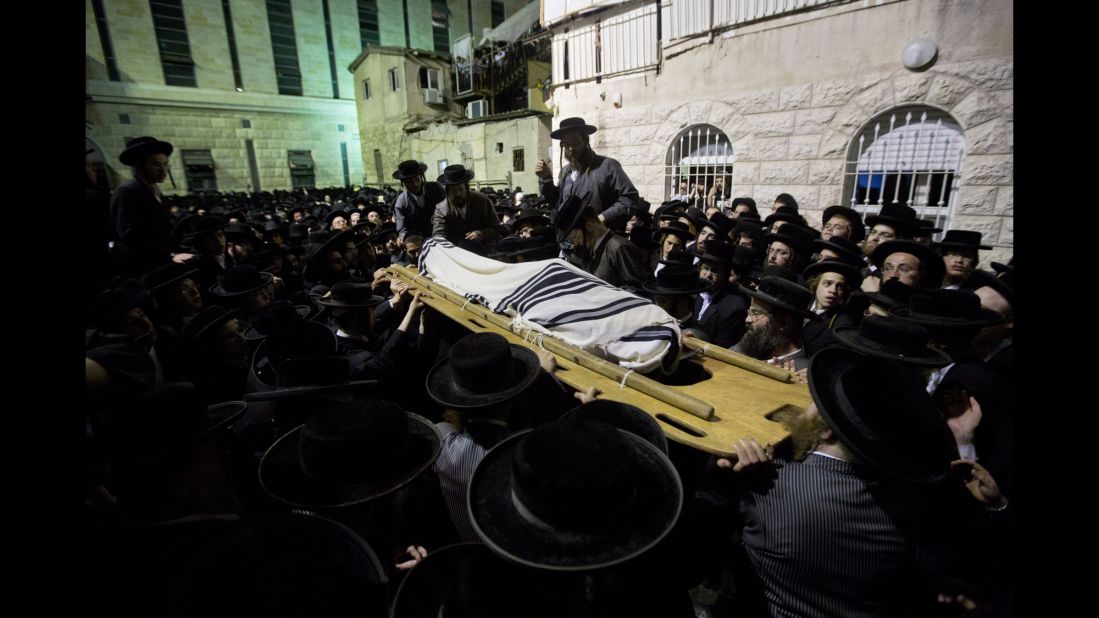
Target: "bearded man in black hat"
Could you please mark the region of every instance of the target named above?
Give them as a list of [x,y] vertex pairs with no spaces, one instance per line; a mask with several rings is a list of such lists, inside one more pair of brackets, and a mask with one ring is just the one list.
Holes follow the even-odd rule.
[[474,172],[458,164],[446,167],[441,175],[437,178],[437,182],[445,188],[446,198],[436,205],[432,221],[432,235],[443,237],[456,246],[463,245],[467,247],[485,250],[497,239],[500,222],[490,201],[481,193],[469,189],[469,181],[474,178]]
[[870,257],[880,244],[896,239],[911,239],[919,228],[917,214],[913,208],[897,203],[884,204],[878,215],[868,215],[865,219],[865,223],[870,229],[862,245],[863,256]]
[[777,276],[764,276],[754,291],[742,286],[742,291],[752,297],[746,320],[747,331],[733,350],[759,360],[800,371],[808,366],[809,360],[804,350],[803,324],[806,318],[817,321],[821,318],[808,310],[813,298],[812,292],[800,284]]
[[570,194],[557,211],[554,221],[559,243],[568,240],[572,247],[572,258],[578,262],[578,266],[613,286],[639,288],[649,278],[643,257],[637,247],[626,238],[605,227],[591,206],[584,205],[579,197]]
[[695,301],[693,314],[699,329],[705,333],[708,341],[724,348],[730,348],[738,343],[745,333],[748,304],[743,297],[731,292],[730,288],[735,286],[729,281],[736,249],[727,243],[711,240],[706,242],[706,250],[701,254],[698,269],[699,277],[711,281],[711,289],[701,292]]
[[397,197],[393,205],[397,232],[402,241],[409,233],[426,237],[432,234],[432,218],[436,205],[446,199],[446,191],[439,183],[426,181],[424,175],[428,165],[414,160],[401,161],[392,176],[403,184],[404,189]]
[[165,180],[169,173],[169,157],[174,149],[172,144],[148,136],[131,139],[119,158],[120,162],[131,167],[134,178],[124,182],[116,189],[111,198],[110,211],[114,229],[114,251],[121,273],[138,276],[170,261],[183,262],[192,258],[192,254],[179,252],[177,242],[173,236],[169,212],[157,185]]
[[598,130],[593,126],[587,125],[581,117],[563,119],[558,129],[550,133],[551,137],[560,141],[564,163],[557,184],[553,183],[551,165],[541,158],[536,164],[535,173],[539,178],[539,190],[548,202],[554,204],[554,211],[559,210],[569,196],[577,196],[596,213],[599,223],[617,231],[623,231],[633,211],[639,208],[639,193],[617,160],[595,154],[590,147],[589,136]]

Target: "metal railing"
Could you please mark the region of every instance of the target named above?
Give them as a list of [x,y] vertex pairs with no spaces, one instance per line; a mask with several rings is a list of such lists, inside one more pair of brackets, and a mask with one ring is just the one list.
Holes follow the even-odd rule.
[[670,0],[661,6],[665,13],[665,22],[667,26],[665,33],[667,41],[703,34],[715,30],[777,16],[827,4],[837,4],[848,0]]
[[659,61],[659,49],[657,32],[658,12],[656,3],[649,3],[610,15],[605,14],[594,20],[583,20],[574,25],[564,28],[553,37],[552,50],[553,84],[561,85],[631,72],[656,67]]

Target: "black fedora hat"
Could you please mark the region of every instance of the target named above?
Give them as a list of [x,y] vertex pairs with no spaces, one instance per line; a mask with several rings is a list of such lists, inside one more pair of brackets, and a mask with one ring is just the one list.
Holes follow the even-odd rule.
[[702,227],[708,227],[712,228],[720,239],[727,239],[734,225],[734,221],[720,212],[714,212]]
[[733,249],[733,255],[730,264],[732,270],[742,277],[747,276],[758,263],[759,254],[753,248],[737,245]]
[[192,534],[179,552],[171,555],[165,575],[163,607],[146,608],[149,615],[174,616],[324,616],[328,618],[387,617],[387,581],[384,568],[375,553],[361,536],[342,524],[313,514],[278,513],[247,516],[209,528],[200,534]]
[[[733,198],[729,206],[730,209],[734,211],[739,205],[744,204],[750,207],[750,213],[755,214],[757,213],[757,205],[754,199],[746,196]],[[737,218],[741,217],[746,213],[742,213]]]
[[373,294],[371,284],[363,282],[344,281],[333,284],[329,295],[317,298],[314,302],[322,306],[337,308],[362,308],[375,306],[385,301],[384,297]]
[[963,230],[948,230],[945,234],[940,242],[935,246],[943,252],[949,249],[954,249],[971,250],[975,252],[979,250],[990,250],[993,246],[981,244],[982,232]]
[[111,282],[110,287],[104,290],[97,295],[92,304],[89,316],[91,323],[103,326],[113,323],[133,308],[148,303],[156,304],[152,294],[140,280],[129,278],[118,278]]
[[397,231],[395,223],[387,222],[379,226],[370,237],[370,241],[376,243],[383,243],[389,235],[396,235]]
[[391,174],[394,179],[402,180],[423,175],[429,167],[425,164],[415,160],[406,160],[399,163],[396,171]]
[[870,292],[866,293],[866,297],[870,300],[872,304],[877,305],[888,311],[895,307],[907,306],[910,300],[914,288],[896,279],[890,279],[882,282],[878,292]]
[[560,574],[515,564],[495,554],[483,543],[458,543],[433,551],[405,576],[395,596],[391,618],[437,618],[441,616],[476,616],[480,618],[564,618],[587,615],[583,592],[569,586],[574,580],[570,578],[563,579]]
[[355,240],[355,233],[351,230],[342,230],[334,234],[326,236],[314,233],[314,240],[323,239],[318,243],[314,243],[306,255],[305,260],[308,266],[316,267],[330,252],[334,251],[343,252],[344,246],[347,242]]
[[437,178],[437,182],[441,185],[446,186],[467,183],[474,178],[475,174],[472,170],[467,170],[462,164],[456,164],[445,167],[442,174]]
[[696,234],[702,230],[704,226],[708,224],[708,221],[703,210],[699,208],[689,207],[679,216],[686,218],[690,221],[690,225],[694,226]]
[[627,431],[645,440],[666,454],[668,453],[668,445],[666,435],[658,422],[649,414],[630,404],[607,399],[596,399],[571,409],[562,416],[561,420],[576,418],[605,423],[621,430]]
[[975,291],[983,287],[990,287],[1002,296],[1010,304],[1014,304],[1013,274],[1008,274],[997,276],[987,271],[979,270],[975,270],[970,278],[966,283],[966,288]]
[[809,230],[798,225],[790,223],[781,227],[777,232],[770,232],[764,236],[765,243],[769,245],[775,241],[781,242],[787,245],[800,256],[808,259],[812,246],[812,240],[814,240],[814,233]]
[[658,448],[634,434],[597,422],[574,418],[548,424],[510,436],[487,453],[475,469],[470,482],[468,506],[475,532],[494,552],[514,562],[549,570],[588,570],[615,565],[644,553],[667,535],[677,521],[683,500],[683,488],[674,466]]
[[825,259],[814,263],[805,268],[802,274],[806,280],[818,274],[826,272],[832,272],[837,273],[843,276],[847,285],[849,290],[859,289],[863,279],[860,268],[841,260]]
[[460,409],[484,407],[502,402],[522,392],[537,378],[540,368],[536,354],[528,349],[518,345],[509,344],[505,338],[498,334],[485,332],[467,335],[455,343],[450,349],[448,358],[442,359],[426,375],[426,386],[429,396],[441,406]]
[[288,229],[288,239],[295,241],[303,241],[309,237],[309,226],[298,223],[290,223]]
[[738,228],[742,224],[754,224],[762,229],[766,224],[763,219],[761,219],[759,214],[754,212],[747,212],[745,213],[741,213],[734,221],[734,222]]
[[826,208],[822,215],[822,226],[826,224],[833,216],[838,216],[848,220],[851,226],[851,236],[850,240],[856,243],[861,241],[865,238],[866,226],[860,213],[852,208],[840,205],[834,205]]
[[680,249],[674,249],[663,259],[659,260],[659,264],[666,266],[673,265],[685,265],[693,267],[695,258],[696,257],[693,253]]
[[213,295],[225,298],[242,296],[259,290],[272,283],[274,278],[272,274],[261,271],[250,265],[240,265],[218,277],[218,282],[211,286],[210,291]]
[[1013,258],[1006,264],[997,262],[993,262],[990,264],[993,270],[999,275],[1003,275],[1004,273],[1013,274],[1014,272],[1013,262]]
[[521,210],[518,217],[514,221],[516,231],[526,222],[542,223],[547,225],[551,223],[551,218],[543,211],[532,207],[528,207]]
[[154,293],[174,283],[192,276],[198,272],[198,268],[192,264],[188,263],[178,263],[173,262],[156,268],[142,276],[142,282],[149,291]]
[[558,129],[551,132],[551,139],[561,139],[564,132],[571,130],[580,130],[585,135],[591,135],[597,131],[596,127],[586,124],[582,118],[578,117],[570,117],[562,120],[559,125]]
[[148,136],[144,136],[131,139],[126,143],[126,147],[120,155],[119,160],[123,165],[132,166],[140,165],[143,157],[153,154],[158,154],[171,155],[174,149],[173,144]]
[[914,237],[929,237],[936,233],[940,233],[944,230],[936,226],[935,222],[932,220],[920,218],[918,221],[919,228],[913,234]]
[[[719,241],[707,241],[706,248],[699,256],[702,261],[715,262],[732,266],[735,257],[737,248],[727,242]],[[750,249],[744,248],[750,251]]]
[[179,228],[179,235],[184,238],[192,238],[203,234],[212,233],[225,229],[227,225],[221,218],[212,216],[201,216],[190,220],[185,224],[181,224]]
[[945,273],[945,264],[940,254],[930,247],[909,239],[893,239],[878,245],[870,256],[870,260],[877,268],[881,269],[887,257],[895,253],[907,253],[915,256],[919,259],[920,275],[917,287],[934,289],[940,287]]
[[287,217],[289,221],[293,222],[293,215],[298,212],[302,213],[304,217],[306,213],[304,208],[300,206],[295,206],[287,211]]
[[656,277],[644,283],[642,287],[646,291],[654,295],[671,296],[676,296],[696,294],[708,290],[712,287],[712,282],[699,276],[698,269],[690,264],[670,263],[656,273]]
[[922,367],[944,367],[952,362],[949,356],[940,350],[927,346],[932,336],[930,331],[916,324],[910,323],[884,316],[871,315],[864,317],[858,327],[836,328],[833,333],[843,345],[867,355]]
[[182,334],[188,339],[195,342],[200,341],[215,333],[217,328],[229,320],[236,319],[239,313],[218,305],[211,305],[200,310],[183,328]]
[[272,497],[293,507],[310,509],[347,507],[377,498],[401,488],[432,465],[440,451],[440,436],[432,423],[421,416],[404,411],[394,402],[377,399],[361,399],[341,404],[318,415],[278,439],[264,454],[259,467],[259,477],[262,488]]
[[892,227],[895,231],[898,238],[910,238],[919,228],[919,224],[916,211],[911,207],[897,203],[883,204],[878,214],[865,216],[865,224],[869,229],[880,223]]
[[277,232],[284,235],[288,233],[289,229],[289,225],[286,223],[274,220],[268,220],[263,225],[263,231],[266,236],[274,232]]
[[809,309],[813,301],[813,294],[804,286],[798,283],[779,276],[769,275],[765,272],[754,290],[745,286],[741,286],[742,292],[780,309],[804,317],[818,321],[822,319],[819,315],[813,313]]
[[814,239],[811,244],[818,253],[824,249],[828,249],[838,254],[842,260],[854,265],[862,266],[862,256],[860,247],[856,243],[856,242],[841,236],[832,236],[827,240],[819,239]]
[[807,223],[803,217],[795,212],[790,211],[788,208],[780,208],[780,210],[768,216],[763,220],[763,224],[769,227],[773,226],[773,222],[780,221],[789,224],[793,224],[798,226],[805,227]]
[[828,347],[815,354],[810,361],[808,379],[810,391],[819,411],[841,442],[852,450],[862,461],[888,475],[907,482],[925,484],[936,482],[946,477],[952,461],[959,457],[955,440],[945,420],[933,402],[922,379],[901,363],[886,361],[841,347]]
[[557,230],[557,239],[559,243],[564,241],[568,235],[576,226],[585,211],[591,212],[594,216],[594,210],[590,206],[584,205],[581,199],[575,195],[571,195],[565,199],[557,211],[553,220],[553,224]]
[[347,223],[350,218],[350,214],[346,211],[337,209],[332,211],[328,213],[324,219],[324,222],[330,225],[336,218],[343,218]]
[[1001,313],[981,306],[979,297],[973,291],[960,289],[944,289],[922,290],[918,289],[913,291],[908,306],[893,307],[889,312],[898,319],[919,324],[928,328],[934,332],[949,329],[983,328],[996,325],[1003,321],[1004,317]]
[[[250,344],[263,340],[268,336],[267,332],[261,330],[254,321],[242,334],[243,338]],[[305,305],[292,305],[293,312],[300,318],[305,319],[315,318],[318,313],[312,307]],[[278,301],[267,307],[269,309],[276,304],[281,303],[289,304],[289,301]]]
[[238,222],[227,224],[224,228],[225,236],[232,241],[243,239],[252,243],[256,243],[260,242],[255,233],[255,230],[247,223]]
[[654,241],[661,242],[664,235],[669,234],[677,236],[687,242],[694,240],[693,236],[690,232],[686,223],[676,220],[672,220],[666,226],[653,228],[652,233]]

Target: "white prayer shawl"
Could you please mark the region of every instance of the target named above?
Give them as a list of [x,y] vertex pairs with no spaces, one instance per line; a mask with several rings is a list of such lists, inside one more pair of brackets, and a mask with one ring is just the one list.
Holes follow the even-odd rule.
[[681,334],[677,320],[649,300],[621,290],[558,258],[517,264],[510,264],[483,257],[455,246],[441,238],[430,238],[423,246],[419,262],[420,273],[431,276],[436,282],[495,312],[512,317],[511,330],[533,342],[541,335],[555,337],[628,369],[643,373],[658,368],[665,353],[675,344],[678,352]]

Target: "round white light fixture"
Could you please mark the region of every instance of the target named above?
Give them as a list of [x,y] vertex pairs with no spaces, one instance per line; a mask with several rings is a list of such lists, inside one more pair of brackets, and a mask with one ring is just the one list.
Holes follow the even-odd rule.
[[902,61],[905,67],[916,72],[927,68],[933,63],[937,56],[937,46],[931,39],[917,39],[908,43],[904,48],[902,52]]

